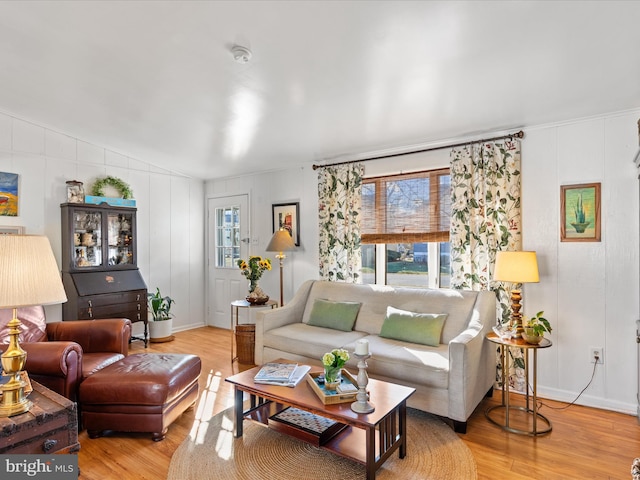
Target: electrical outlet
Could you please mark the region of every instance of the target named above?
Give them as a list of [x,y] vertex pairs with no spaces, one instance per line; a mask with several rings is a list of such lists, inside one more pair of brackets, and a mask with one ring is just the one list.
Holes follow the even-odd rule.
[[[591,363],[593,363],[604,364],[604,349],[601,347],[590,347],[590,357]],[[597,360],[596,362],[596,358],[597,356]]]

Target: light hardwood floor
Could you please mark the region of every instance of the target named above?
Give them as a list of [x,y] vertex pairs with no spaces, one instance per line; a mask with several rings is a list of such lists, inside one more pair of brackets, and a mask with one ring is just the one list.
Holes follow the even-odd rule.
[[[553,422],[553,431],[548,435],[536,438],[508,433],[490,423],[484,416],[485,409],[500,402],[497,391],[493,398],[484,400],[470,419],[467,434],[459,436],[471,450],[477,463],[479,479],[504,480],[541,479],[631,479],[630,469],[633,459],[640,456],[640,428],[634,416],[577,406],[562,410],[554,410],[545,405],[540,411]],[[81,449],[79,453],[80,478],[85,480],[136,479],[158,480],[166,477],[172,454],[189,433],[194,419],[194,410],[190,409],[172,424],[164,441],[152,442],[150,435],[116,433],[97,439],[89,439],[85,431],[80,432]],[[218,387],[212,407],[215,413],[233,405],[232,390],[224,378],[248,367],[230,363],[230,331],[221,329],[204,327],[176,334],[173,342],[149,345],[148,352],[191,353],[199,355],[202,361],[201,385],[211,382]],[[146,351],[141,342],[132,342],[131,354]],[[543,400],[546,405],[562,407],[560,403]],[[521,396],[516,395],[513,401],[521,401]],[[420,452],[407,452],[411,456]]]

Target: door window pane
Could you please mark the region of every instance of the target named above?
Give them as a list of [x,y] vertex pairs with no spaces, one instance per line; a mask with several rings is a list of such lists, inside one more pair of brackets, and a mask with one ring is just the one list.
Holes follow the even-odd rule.
[[236,262],[240,257],[240,206],[218,207],[215,211],[216,223],[215,248],[216,252],[216,267],[221,268],[236,268]]

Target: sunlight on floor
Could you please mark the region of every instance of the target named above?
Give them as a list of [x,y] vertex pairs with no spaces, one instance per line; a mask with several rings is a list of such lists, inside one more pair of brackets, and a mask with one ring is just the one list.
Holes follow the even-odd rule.
[[[215,409],[215,403],[219,393],[222,380],[222,375],[220,371],[210,371],[208,375],[206,385],[200,396],[196,409],[194,421],[189,436],[194,445],[199,445],[204,444],[211,419],[213,418]],[[234,426],[232,418],[225,416],[222,420],[216,443],[216,450],[220,458],[224,459],[228,459],[232,456],[233,434]]]
[[220,385],[221,380],[221,373],[210,371],[207,378],[206,386],[200,396],[196,410],[194,422],[190,434],[191,439],[195,444],[199,444],[203,443],[209,424],[210,420],[213,416],[215,402]]

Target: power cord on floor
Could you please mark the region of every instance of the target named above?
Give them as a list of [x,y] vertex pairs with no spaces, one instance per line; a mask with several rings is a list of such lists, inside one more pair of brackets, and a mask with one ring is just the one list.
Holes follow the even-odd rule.
[[[543,405],[551,409],[558,410],[562,410],[566,409],[575,404],[575,403],[588,388],[591,384],[595,376],[596,366],[597,368],[599,357],[597,356],[594,357],[595,361],[591,377],[588,383],[580,392],[575,399],[566,405],[561,407],[555,407],[547,404],[541,401],[538,402],[538,411]],[[528,385],[528,388],[532,391],[531,385]]]

